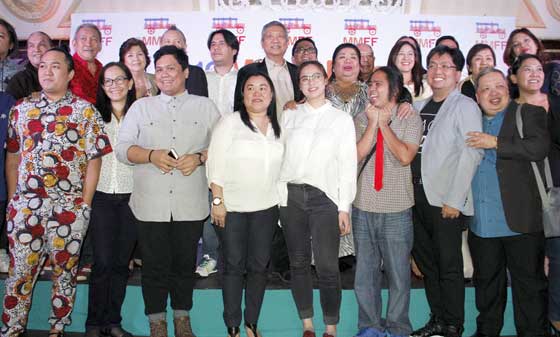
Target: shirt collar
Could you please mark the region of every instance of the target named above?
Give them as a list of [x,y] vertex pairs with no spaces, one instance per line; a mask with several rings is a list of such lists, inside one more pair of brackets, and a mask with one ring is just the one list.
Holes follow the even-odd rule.
[[174,96],[171,96],[164,94],[162,91],[159,96],[165,103],[168,103],[172,101],[173,100],[177,100],[181,101],[185,99],[188,95],[188,93],[186,89],[185,90],[185,91],[179,94]]
[[310,113],[314,113],[312,114],[319,113],[320,113],[332,106],[329,100],[326,100],[325,105],[324,103],[321,107],[315,108],[312,106],[307,102],[304,103],[304,108]]
[[[87,67],[88,63],[88,62],[82,59],[77,52],[75,54],[74,52],[73,58],[74,62],[83,67]],[[100,72],[102,65],[97,59],[94,59],[94,63],[96,64],[97,68],[96,72]]]
[[283,64],[278,64],[273,61],[267,57],[265,57],[265,61],[267,69],[273,69],[274,67],[287,68],[287,64],[286,60],[283,60]]

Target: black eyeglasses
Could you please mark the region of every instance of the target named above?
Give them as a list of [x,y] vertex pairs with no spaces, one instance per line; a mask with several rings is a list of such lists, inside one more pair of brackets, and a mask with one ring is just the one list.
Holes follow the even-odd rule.
[[310,48],[297,48],[295,51],[296,54],[305,54],[303,53],[313,54],[317,52],[316,48],[312,47],[308,47]]
[[104,79],[103,84],[104,87],[109,87],[113,85],[114,84],[121,85],[125,83],[123,82],[129,79],[126,77],[120,76],[113,79],[107,78]]

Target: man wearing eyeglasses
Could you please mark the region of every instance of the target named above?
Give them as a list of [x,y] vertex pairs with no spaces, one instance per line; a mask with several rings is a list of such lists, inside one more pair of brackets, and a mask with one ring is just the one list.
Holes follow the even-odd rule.
[[310,61],[317,61],[318,52],[314,41],[310,38],[304,37],[306,38],[301,38],[296,41],[293,46],[292,51],[292,63],[296,65],[296,66],[300,66],[303,62]]
[[421,337],[440,335],[448,337],[460,337],[463,330],[464,316],[464,289],[463,266],[461,250],[462,232],[465,216],[473,216],[473,205],[471,187],[471,181],[483,154],[481,150],[466,147],[467,132],[473,130],[482,131],[481,112],[473,100],[461,94],[456,88],[465,62],[461,50],[437,45],[427,56],[428,74],[428,82],[433,91],[433,95],[425,100],[415,102],[414,106],[420,113],[424,123],[424,133],[422,145],[412,164],[415,204],[413,209],[414,221],[414,235],[413,256],[423,275],[426,294],[431,311],[431,318],[425,326],[413,332],[410,336]]
[[5,284],[2,336],[16,336],[24,332],[30,308],[34,284],[45,260],[50,259],[53,269],[52,311],[49,318],[50,336],[62,336],[64,327],[70,324],[76,289],[76,280],[80,250],[89,222],[91,201],[98,181],[101,165],[100,157],[112,151],[101,116],[94,106],[70,92],[68,86],[75,73],[72,57],[62,49],[52,48],[41,57],[38,69],[39,80],[42,90],[39,98],[32,96],[25,98],[11,110],[8,129],[6,165],[7,192],[9,201],[7,212],[7,229],[10,247],[11,265]]

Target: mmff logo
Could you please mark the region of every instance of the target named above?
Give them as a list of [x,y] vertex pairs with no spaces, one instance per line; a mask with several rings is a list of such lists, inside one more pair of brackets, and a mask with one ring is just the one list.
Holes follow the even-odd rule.
[[111,35],[112,31],[112,25],[107,23],[105,19],[85,19],[81,21],[84,24],[92,24],[98,27],[99,30],[105,35]]
[[506,35],[506,33],[505,29],[500,27],[498,23],[490,22],[477,22],[476,25],[476,33],[479,34],[481,39],[485,39],[490,35],[498,35],[500,39],[504,39]]
[[212,18],[212,29],[215,30],[226,29],[230,30],[234,30],[239,34],[243,34],[245,30],[245,24],[240,22],[238,22],[238,18],[230,17],[224,17],[222,18]]
[[279,18],[279,21],[284,25],[288,32],[289,33],[295,30],[302,30],[304,34],[308,34],[307,35],[311,34],[312,27],[311,24],[305,23],[303,18],[299,18],[295,17],[297,18]]
[[350,35],[354,35],[359,31],[366,31],[371,35],[376,35],[377,29],[376,25],[370,23],[368,19],[344,19],[344,28],[348,33]]
[[144,30],[146,30],[149,35],[153,35],[157,30],[166,30],[170,28],[175,25],[173,23],[169,23],[169,18],[144,18]]
[[410,29],[409,29],[413,34],[413,35],[417,37],[421,36],[423,32],[432,32],[434,36],[439,37],[441,34],[441,27],[437,25],[436,25],[434,21],[426,20],[410,20]]

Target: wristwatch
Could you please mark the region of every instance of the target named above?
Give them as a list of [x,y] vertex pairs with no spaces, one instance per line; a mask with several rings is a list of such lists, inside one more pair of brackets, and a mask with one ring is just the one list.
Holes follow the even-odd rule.
[[212,205],[214,206],[218,206],[223,204],[223,198],[221,197],[214,197],[212,201]]

